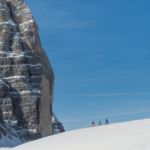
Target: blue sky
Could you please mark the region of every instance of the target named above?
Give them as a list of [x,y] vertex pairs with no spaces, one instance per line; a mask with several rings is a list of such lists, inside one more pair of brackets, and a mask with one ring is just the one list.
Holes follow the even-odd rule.
[[54,110],[58,117],[63,123],[67,130],[81,128],[89,126],[92,120],[98,121],[108,117],[111,122],[117,122],[150,117],[150,8],[149,10],[150,1],[146,0],[95,0],[42,0],[26,0],[33,12],[34,16],[38,23],[43,47],[46,51],[52,64],[55,74]]

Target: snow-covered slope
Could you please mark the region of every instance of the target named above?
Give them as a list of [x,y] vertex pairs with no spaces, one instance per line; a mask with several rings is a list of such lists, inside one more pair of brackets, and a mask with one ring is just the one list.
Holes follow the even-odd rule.
[[84,129],[68,132],[61,134],[53,136],[25,144],[21,146],[15,148],[12,150],[65,150],[150,150],[150,119],[145,120],[135,121],[124,123],[114,124],[106,126],[97,127]]

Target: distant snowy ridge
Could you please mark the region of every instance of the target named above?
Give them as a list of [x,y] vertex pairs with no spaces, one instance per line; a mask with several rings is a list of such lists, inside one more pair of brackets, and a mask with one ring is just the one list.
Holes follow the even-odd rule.
[[60,134],[52,136],[35,141],[13,148],[13,150],[51,150],[49,149],[56,150],[150,150],[150,119],[146,119],[144,120],[134,121],[123,123],[114,124],[110,125],[90,128],[77,130]]

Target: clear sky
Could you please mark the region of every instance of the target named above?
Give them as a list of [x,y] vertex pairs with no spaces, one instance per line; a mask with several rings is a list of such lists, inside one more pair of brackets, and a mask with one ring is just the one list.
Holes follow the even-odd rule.
[[111,122],[117,122],[150,117],[150,7],[150,0],[42,0],[26,0],[32,10],[34,16],[38,23],[43,47],[46,51],[52,64],[55,74],[54,110],[59,119],[62,121],[67,130],[81,128],[89,126],[92,120],[98,121],[100,120],[104,121],[105,116],[109,118]]

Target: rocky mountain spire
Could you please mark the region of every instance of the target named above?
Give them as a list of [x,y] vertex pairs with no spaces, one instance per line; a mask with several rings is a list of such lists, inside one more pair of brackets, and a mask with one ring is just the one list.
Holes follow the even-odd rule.
[[0,0],[0,115],[0,122],[5,124],[10,125],[16,130],[20,137],[26,140],[36,139],[42,137],[52,134],[52,120],[51,116],[52,108],[53,91],[54,83],[54,77],[52,68],[49,62],[48,58],[41,45],[40,40],[38,33],[38,28],[30,10],[23,0]]

